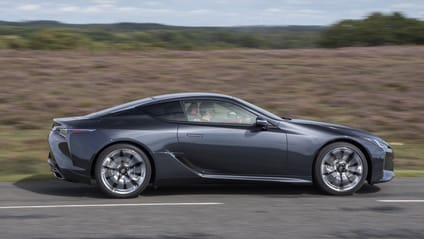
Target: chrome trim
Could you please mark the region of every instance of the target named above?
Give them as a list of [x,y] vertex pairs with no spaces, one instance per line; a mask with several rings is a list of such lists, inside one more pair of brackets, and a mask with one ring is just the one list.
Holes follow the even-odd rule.
[[209,174],[201,174],[200,172],[199,176],[203,178],[214,179],[219,179],[236,180],[255,181],[274,182],[278,182],[299,183],[310,183],[313,181],[309,180],[294,178],[282,177],[278,177],[272,176],[274,177],[255,176],[251,176],[231,175]]

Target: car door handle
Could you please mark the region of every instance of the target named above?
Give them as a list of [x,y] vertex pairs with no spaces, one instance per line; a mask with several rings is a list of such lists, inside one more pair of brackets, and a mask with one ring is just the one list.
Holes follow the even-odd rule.
[[187,137],[203,137],[203,134],[197,133],[187,133],[187,135],[186,133]]

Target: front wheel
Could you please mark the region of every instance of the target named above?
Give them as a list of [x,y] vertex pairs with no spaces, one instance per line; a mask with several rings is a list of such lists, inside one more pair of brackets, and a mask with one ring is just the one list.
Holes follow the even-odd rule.
[[126,198],[137,197],[148,185],[151,175],[151,166],[148,158],[146,154],[138,148],[132,145],[126,144],[116,144],[105,149],[99,156],[95,166],[95,177],[99,188],[106,194],[112,197],[119,198]]
[[336,195],[351,195],[361,188],[364,184],[367,176],[368,168],[366,157],[359,148],[349,143],[342,142],[338,142],[325,146],[319,153],[314,166],[314,182],[320,189],[329,194]]

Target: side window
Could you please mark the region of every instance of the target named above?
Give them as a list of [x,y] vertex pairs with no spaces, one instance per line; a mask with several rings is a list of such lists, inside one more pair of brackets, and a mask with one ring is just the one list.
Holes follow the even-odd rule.
[[255,123],[256,119],[256,115],[234,104],[227,102],[223,101],[205,100],[191,100],[187,101],[184,101],[183,105],[186,113],[188,121],[193,122],[202,122],[219,123],[251,125]]
[[172,102],[156,104],[149,106],[145,107],[144,110],[149,114],[154,117],[156,117],[160,119],[176,121],[185,121],[187,120],[179,102],[175,101],[177,102]]

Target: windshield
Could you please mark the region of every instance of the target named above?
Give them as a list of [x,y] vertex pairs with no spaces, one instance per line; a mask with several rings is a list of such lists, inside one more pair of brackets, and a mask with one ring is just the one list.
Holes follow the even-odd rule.
[[246,105],[250,108],[251,108],[256,111],[272,119],[277,120],[281,120],[282,118],[268,111],[253,104],[241,99],[237,98],[234,98],[237,100]]

